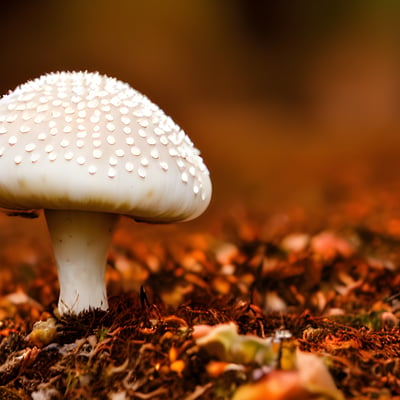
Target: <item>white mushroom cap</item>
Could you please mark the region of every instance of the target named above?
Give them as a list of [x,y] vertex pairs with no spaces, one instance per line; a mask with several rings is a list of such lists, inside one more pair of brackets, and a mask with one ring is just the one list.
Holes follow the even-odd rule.
[[155,104],[125,83],[96,73],[82,72],[62,72],[47,74],[20,86],[0,100],[0,207],[14,209],[38,209],[85,210],[125,214],[139,220],[166,222],[192,219],[202,213],[207,207],[211,197],[211,184],[208,171],[199,153],[183,130]]

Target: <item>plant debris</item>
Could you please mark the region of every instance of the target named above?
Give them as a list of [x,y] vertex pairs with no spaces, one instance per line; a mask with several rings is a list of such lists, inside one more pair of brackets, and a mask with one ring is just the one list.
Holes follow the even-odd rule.
[[351,198],[336,206],[338,211],[331,219],[312,221],[306,211],[288,210],[283,219],[281,213],[254,219],[240,211],[233,213],[214,233],[184,233],[162,236],[135,236],[129,220],[119,226],[109,257],[106,279],[110,295],[110,312],[90,311],[76,317],[59,317],[56,310],[58,292],[57,279],[52,261],[35,253],[35,247],[21,241],[15,256],[9,240],[0,251],[0,399],[186,399],[283,399],[400,399],[400,273],[400,223],[393,205],[395,193],[376,193],[376,202],[370,201],[357,213],[357,201]]

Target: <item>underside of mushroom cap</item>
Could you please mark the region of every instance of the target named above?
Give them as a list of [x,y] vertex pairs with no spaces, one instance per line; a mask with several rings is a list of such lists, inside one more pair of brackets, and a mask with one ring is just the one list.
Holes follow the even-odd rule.
[[48,74],[20,86],[0,100],[0,207],[12,209],[57,209],[86,210],[124,214],[140,220],[166,222],[192,219],[202,213],[207,207],[211,197],[211,184],[208,170],[193,143],[180,127],[157,106],[146,97],[121,81],[97,73],[81,72],[61,72]]

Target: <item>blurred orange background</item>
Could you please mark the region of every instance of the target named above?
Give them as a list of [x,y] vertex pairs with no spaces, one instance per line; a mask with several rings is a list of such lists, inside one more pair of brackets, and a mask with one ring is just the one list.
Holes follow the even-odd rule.
[[266,212],[293,204],[313,208],[340,195],[343,185],[354,186],[376,182],[397,186],[398,177],[400,77],[399,40],[400,3],[394,1],[354,0],[346,1],[206,0],[137,1],[133,0],[99,1],[82,0],[48,1],[2,1],[0,17],[1,55],[0,72],[0,92],[5,93],[19,84],[47,72],[58,70],[84,70],[97,71],[119,78],[144,93],[181,125],[201,151],[212,175],[215,194],[208,212],[190,225],[205,224],[238,204],[250,209]]

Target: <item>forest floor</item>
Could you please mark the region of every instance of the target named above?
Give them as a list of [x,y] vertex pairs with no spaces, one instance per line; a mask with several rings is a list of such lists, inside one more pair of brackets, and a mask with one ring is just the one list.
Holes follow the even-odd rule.
[[[187,399],[254,399],[400,399],[400,189],[392,185],[356,185],[347,177],[326,194],[328,200],[314,209],[292,206],[262,215],[235,204],[223,216],[209,215],[209,226],[190,233],[182,226],[170,228],[144,227],[123,219],[117,230],[109,256],[106,276],[110,305],[110,312],[90,312],[75,318],[60,318],[57,314],[58,283],[53,260],[49,255],[48,244],[26,239],[7,217],[2,220],[0,263],[0,399]],[[13,217],[21,224],[36,224]]]

